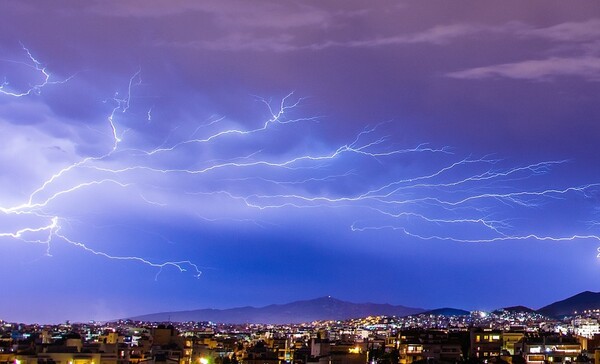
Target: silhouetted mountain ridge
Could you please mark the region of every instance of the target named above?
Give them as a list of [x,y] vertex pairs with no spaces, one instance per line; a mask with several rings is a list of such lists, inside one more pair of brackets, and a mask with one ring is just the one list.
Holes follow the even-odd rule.
[[535,310],[525,306],[519,305],[518,306],[514,306],[506,307],[493,311],[493,313],[499,314],[503,312],[518,313],[534,313],[537,311]]
[[[454,308],[440,308],[432,310],[427,310],[399,305],[368,303],[352,303],[328,296],[309,300],[304,300],[283,304],[273,304],[259,308],[249,306],[226,309],[203,309],[184,311],[156,313],[131,317],[130,319],[138,321],[165,322],[209,321],[223,323],[263,323],[274,324],[299,323],[326,320],[342,320],[372,316],[404,316],[420,314],[453,316],[470,315],[470,311]],[[550,317],[568,316],[587,310],[600,309],[600,292],[585,291],[563,300],[555,302],[536,310],[523,306],[515,306],[507,307],[493,311],[498,313],[499,311],[537,313]]]
[[535,310],[525,306],[519,305],[517,306],[512,306],[503,308],[504,311],[515,312],[530,312],[528,313],[536,312]]
[[352,303],[327,296],[309,300],[297,301],[285,304],[274,304],[258,308],[252,307],[245,307],[226,309],[204,309],[185,311],[157,313],[133,317],[129,319],[142,321],[165,322],[208,321],[224,323],[266,323],[277,324],[310,322],[320,320],[342,320],[378,315],[397,316],[405,316],[419,313],[425,310],[420,308],[414,308],[398,305],[367,303]]
[[600,309],[600,292],[585,291],[563,300],[555,302],[540,309],[537,312],[546,316],[552,317],[556,317],[572,315],[577,312],[579,313],[585,310],[589,310]]

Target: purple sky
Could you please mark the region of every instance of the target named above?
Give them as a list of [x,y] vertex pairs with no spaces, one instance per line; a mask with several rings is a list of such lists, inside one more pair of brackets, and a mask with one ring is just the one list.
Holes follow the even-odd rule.
[[484,309],[520,304],[536,308],[584,290],[599,290],[600,202],[600,5],[595,1],[506,1],[495,4],[472,1],[385,2],[343,1],[314,2],[248,1],[75,1],[41,2],[4,0],[0,6],[0,214],[0,273],[5,279],[0,319],[19,321],[103,320],[159,311],[281,303],[327,295],[356,302],[368,301],[428,308],[447,306]]

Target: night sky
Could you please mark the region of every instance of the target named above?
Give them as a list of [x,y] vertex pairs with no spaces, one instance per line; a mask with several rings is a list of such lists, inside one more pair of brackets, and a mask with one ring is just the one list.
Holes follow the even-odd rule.
[[266,305],[329,295],[348,301],[388,303],[427,308],[491,309],[520,304],[535,308],[586,290],[598,291],[600,229],[600,4],[596,1],[418,1],[106,1],[0,1],[0,246],[2,289],[0,320],[32,322],[105,320],[160,311]]

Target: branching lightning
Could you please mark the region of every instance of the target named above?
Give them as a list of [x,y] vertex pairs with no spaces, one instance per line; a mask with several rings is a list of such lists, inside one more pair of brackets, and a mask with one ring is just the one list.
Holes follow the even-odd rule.
[[39,76],[41,78],[41,82],[31,85],[24,90],[15,90],[10,87],[11,85],[9,81],[5,78],[3,82],[0,85],[0,94],[12,97],[23,97],[35,94],[39,94],[45,86],[56,84],[62,84],[67,82],[74,76],[70,76],[62,80],[51,80],[51,75],[47,69],[32,54],[28,48],[21,44],[23,50],[26,54],[28,56],[29,62],[14,61],[6,60],[5,62],[17,63],[33,69]]
[[[303,101],[290,92],[275,105],[266,99],[258,98],[268,112],[268,118],[254,127],[226,127],[225,117],[211,117],[208,122],[194,125],[187,137],[179,137],[173,142],[164,141],[155,146],[128,145],[125,119],[133,106],[132,96],[141,82],[142,69],[138,69],[130,78],[123,96],[118,93],[104,102],[112,107],[105,119],[108,136],[104,153],[80,158],[49,174],[20,204],[0,207],[1,215],[34,218],[43,223],[0,232],[0,237],[45,245],[50,256],[51,245],[57,241],[107,259],[136,262],[158,269],[157,276],[167,266],[200,277],[200,267],[189,260],[158,262],[137,256],[111,254],[71,237],[63,225],[70,219],[60,213],[72,194],[96,194],[97,188],[108,185],[134,192],[130,195],[138,203],[160,209],[170,207],[169,199],[154,198],[144,192],[154,187],[142,180],[165,176],[172,180],[189,182],[179,194],[190,198],[190,205],[206,206],[208,197],[225,199],[239,209],[257,214],[278,209],[343,209],[351,219],[348,223],[352,232],[394,230],[411,239],[480,243],[527,240],[562,242],[586,239],[600,241],[600,236],[573,231],[557,236],[539,231],[528,231],[507,211],[535,210],[556,200],[573,198],[586,199],[600,191],[600,183],[544,188],[536,187],[535,181],[569,161],[563,160],[543,161],[520,166],[503,167],[504,161],[487,157],[457,158],[448,147],[432,147],[427,144],[398,148],[391,144],[391,138],[379,136],[381,125],[367,127],[341,145],[313,150],[289,148],[284,154],[263,152],[264,135],[276,135],[283,128],[293,126],[301,129],[303,124],[319,121],[320,117],[296,117],[295,112]],[[23,47],[29,61],[26,65],[39,75],[42,81],[24,90],[14,90],[6,80],[0,86],[0,96],[18,98],[37,97],[47,85],[67,82],[70,78],[53,82],[51,73],[37,60],[27,48]],[[153,104],[142,113],[140,120],[150,128],[158,118],[152,113],[161,106]],[[433,157],[440,161],[402,171],[397,165],[413,160],[428,160]],[[376,171],[379,177],[366,184],[361,179],[373,165],[384,166]],[[221,143],[247,143],[252,147],[223,149]],[[220,218],[201,216],[204,222],[216,222]],[[232,215],[231,221],[249,221]],[[525,189],[518,181],[530,181]],[[171,194],[179,191],[166,185]],[[203,158],[209,150],[213,158]],[[206,181],[222,185],[216,188]]]

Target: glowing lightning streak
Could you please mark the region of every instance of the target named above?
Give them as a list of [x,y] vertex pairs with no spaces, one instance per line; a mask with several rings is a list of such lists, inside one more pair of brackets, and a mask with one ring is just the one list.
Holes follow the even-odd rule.
[[380,230],[385,229],[398,230],[409,236],[423,240],[435,240],[450,241],[464,243],[490,243],[502,241],[534,240],[541,241],[549,241],[558,242],[571,241],[583,239],[590,239],[600,241],[600,236],[594,235],[574,235],[561,237],[543,236],[534,234],[520,235],[508,235],[485,239],[462,239],[458,238],[432,235],[433,236],[426,236],[412,233],[402,227],[391,226],[391,225],[376,227],[357,227],[353,224],[351,227],[352,231]]
[[[112,179],[104,179],[81,183],[53,194],[40,202],[34,202],[34,199],[51,185],[69,172],[80,167],[92,168],[102,172],[102,168],[89,166],[90,162],[100,161],[110,156],[117,150],[123,136],[118,134],[115,118],[117,112],[125,113],[130,107],[132,87],[141,82],[139,69],[130,79],[126,98],[119,98],[118,92],[113,99],[115,105],[107,119],[109,124],[113,141],[113,146],[109,152],[97,157],[87,157],[60,170],[45,181],[29,195],[28,202],[23,204],[8,208],[0,208],[1,211],[7,214],[12,213],[16,214],[31,213],[41,217],[46,215],[37,215],[36,211],[46,206],[59,197],[84,188],[109,182],[116,184],[121,187],[130,186]],[[45,241],[38,241],[49,245],[52,235],[57,236],[71,244],[94,254],[113,259],[138,261],[153,267],[163,268],[167,266],[177,267],[181,271],[185,271],[181,264],[191,265],[199,277],[200,273],[197,266],[188,261],[157,263],[153,263],[145,259],[137,257],[121,257],[115,256],[89,248],[85,244],[68,239],[65,235],[59,234],[58,217],[54,216],[50,225],[39,228],[28,228],[12,233],[4,233],[0,236],[20,237],[25,233],[49,231],[49,238]],[[219,132],[207,138],[185,141],[170,148],[161,148],[147,153],[149,156],[158,152],[170,151],[181,145],[189,143],[208,142],[219,137],[230,134],[246,135],[264,130],[273,123],[285,124],[305,120],[314,120],[314,118],[305,118],[290,120],[281,120],[286,110],[296,106],[300,100],[290,106],[285,104],[291,93],[282,100],[280,110],[276,112],[269,108],[273,117],[265,122],[262,128],[245,131],[233,129]],[[35,65],[37,70],[41,71],[46,77],[45,82],[34,87],[26,93],[19,94],[3,92],[7,95],[17,97],[25,96],[35,91],[39,91],[44,85],[48,84],[50,75],[45,68],[40,68],[40,63],[27,51]],[[202,173],[214,169],[236,165],[241,166],[250,166],[264,164],[273,166],[278,164],[261,161],[263,162],[240,164],[232,163],[218,164],[201,171],[187,171],[193,173]],[[336,156],[341,150],[330,156],[311,157],[307,156],[282,163],[278,166],[284,166],[305,159],[311,160],[330,159]],[[140,166],[136,166],[112,172],[119,173],[132,169],[147,168]],[[362,149],[376,143],[352,150],[360,154]],[[175,170],[151,170],[165,173],[174,172]],[[144,196],[140,195],[143,200],[149,203],[158,204],[147,200]],[[210,123],[216,123],[222,119],[218,119]],[[148,118],[151,118],[150,111],[148,111]]]
[[[428,197],[419,199],[411,200],[411,202],[418,201],[433,201],[441,204],[453,206],[464,204],[473,200],[486,199],[491,199],[506,200],[513,203],[525,206],[532,206],[534,205],[518,198],[525,196],[533,196],[537,197],[542,196],[552,196],[563,195],[569,192],[584,192],[591,188],[600,186],[597,182],[596,184],[589,184],[577,187],[569,187],[561,190],[555,189],[551,189],[540,191],[524,191],[501,194],[497,194],[489,193],[472,196],[456,201],[448,201],[437,198]],[[397,201],[391,201],[388,203],[394,203]]]
[[[61,196],[69,194],[77,190],[110,182],[122,187],[126,187],[130,185],[110,179],[95,180],[78,184],[72,187],[55,193],[41,202],[33,202],[35,197],[53,183],[68,172],[92,161],[101,160],[109,156],[117,150],[119,144],[122,140],[118,134],[114,119],[115,113],[119,111],[126,113],[130,106],[132,88],[136,79],[138,80],[137,84],[141,83],[140,74],[141,68],[130,79],[128,87],[127,97],[122,99],[117,98],[118,94],[112,99],[117,103],[108,118],[113,138],[113,146],[109,152],[99,157],[87,157],[58,171],[45,181],[35,190],[30,194],[27,203],[12,207],[0,207],[0,211],[5,214],[32,214],[38,217],[50,217],[37,211]],[[104,252],[92,249],[83,243],[74,241],[60,233],[59,216],[52,216],[48,225],[34,228],[30,227],[21,229],[15,232],[0,232],[0,237],[9,237],[28,242],[33,242],[47,245],[47,255],[49,256],[50,243],[54,235],[68,243],[92,254],[115,260],[136,261],[155,268],[159,268],[156,279],[164,268],[169,266],[177,269],[181,272],[187,271],[184,266],[188,266],[192,268],[195,277],[199,277],[201,272],[198,266],[187,260],[173,262],[155,263],[141,257],[129,256],[124,257],[111,255]],[[0,93],[12,97],[23,97],[33,94],[38,94],[42,88],[49,84],[64,83],[70,80],[72,76],[63,81],[50,81],[51,75],[31,53],[24,45],[23,48],[34,65],[28,65],[44,75],[44,82],[33,86],[26,91],[21,93],[7,91],[8,81],[0,85]],[[23,236],[28,234],[46,232],[48,233],[46,240],[26,240]],[[146,198],[140,195],[143,200],[149,202]],[[152,118],[149,110],[148,119]]]
[[116,98],[117,94],[113,100],[116,104],[107,119],[109,123],[112,135],[113,145],[110,151],[100,156],[94,157],[87,157],[58,171],[58,172],[54,174],[39,187],[30,194],[27,204],[23,205],[25,207],[33,204],[33,200],[38,194],[47,189],[47,187],[68,172],[90,162],[104,159],[112,155],[118,149],[118,144],[122,141],[118,134],[114,119],[116,112],[120,110],[123,114],[127,111],[130,105],[131,91],[134,84],[134,81],[137,77],[140,81],[139,76],[142,70],[138,68],[138,71],[131,77],[129,82],[127,98],[121,99]]
[[74,241],[59,233],[61,228],[59,226],[53,234],[59,237],[68,243],[84,250],[87,252],[113,260],[132,261],[136,261],[155,268],[160,268],[155,277],[156,281],[164,268],[169,266],[177,269],[181,272],[186,272],[184,265],[190,266],[194,271],[193,273],[194,277],[199,278],[201,274],[199,267],[195,264],[188,260],[171,262],[155,263],[137,256],[115,256],[99,251],[90,248],[82,243]]
[[[552,189],[537,191],[522,191],[502,194],[492,193],[474,195],[455,201],[448,201],[437,198],[429,197],[415,199],[395,200],[383,200],[382,197],[390,197],[392,193],[381,195],[374,195],[373,191],[380,191],[393,184],[388,185],[355,197],[347,197],[331,198],[322,196],[284,195],[263,195],[235,196],[225,191],[219,191],[225,193],[232,199],[242,200],[246,206],[260,209],[273,208],[279,208],[287,206],[299,207],[308,206],[289,202],[274,204],[258,204],[249,201],[253,199],[272,199],[297,200],[303,202],[338,203],[343,202],[359,202],[367,200],[374,200],[386,204],[405,204],[423,202],[433,202],[443,205],[457,206],[462,205],[474,200],[487,199],[505,200],[526,207],[531,207],[535,205],[522,199],[522,197],[544,197],[548,196],[554,198],[572,192],[586,193],[587,190],[600,186],[600,184],[589,184],[577,187],[570,187],[562,189]],[[411,233],[406,228],[394,227],[390,226],[357,228],[355,223],[351,225],[352,231],[378,230],[385,228],[393,228],[413,237],[428,240],[438,239],[460,242],[490,242],[533,239],[541,241],[570,241],[580,239],[589,239],[600,240],[597,235],[587,235],[575,234],[571,236],[561,237],[543,236],[535,234],[530,234],[522,236],[507,234],[497,229],[500,227],[508,228],[507,222],[482,218],[439,219],[412,212],[393,213],[369,206],[361,207],[371,209],[383,215],[395,218],[414,216],[431,223],[462,224],[467,223],[480,224],[500,235],[500,237],[476,239],[463,239],[455,237],[427,236]],[[550,165],[564,163],[564,161],[549,161],[510,169],[503,172],[486,172],[449,183],[427,184],[418,184],[405,187],[410,188],[428,186],[453,186],[469,182],[504,177],[523,171],[527,171],[537,174],[546,172]],[[465,163],[486,161],[482,160],[464,160],[443,168],[433,174],[394,182],[394,184],[431,178]],[[325,206],[321,204],[312,206]]]
[[41,232],[46,231],[51,231],[55,229],[57,225],[57,217],[53,217],[51,220],[51,224],[44,226],[36,228],[24,228],[17,231],[13,233],[0,233],[0,237],[10,237],[18,239],[22,239],[23,235],[29,233]]
[[[74,192],[109,183],[122,188],[132,187],[132,183],[121,182],[118,178],[132,171],[144,171],[166,175],[183,173],[192,176],[204,175],[219,170],[241,169],[250,170],[257,168],[291,171],[307,167],[318,173],[324,165],[346,156],[383,160],[413,153],[439,153],[450,156],[449,148],[431,148],[423,144],[403,149],[384,149],[387,138],[374,136],[380,124],[361,130],[349,144],[339,146],[328,153],[296,155],[283,160],[259,159],[260,150],[247,155],[224,159],[205,161],[202,168],[176,168],[151,165],[156,154],[166,154],[189,145],[210,143],[226,136],[247,137],[260,132],[265,132],[273,126],[308,121],[318,121],[317,117],[299,118],[287,118],[289,111],[298,106],[302,98],[290,102],[293,92],[283,97],[276,110],[266,99],[259,99],[268,109],[270,117],[258,127],[246,129],[224,129],[203,137],[196,137],[201,128],[219,123],[224,118],[218,118],[196,128],[189,139],[180,140],[168,147],[163,144],[151,150],[124,149],[120,146],[127,130],[119,132],[115,118],[117,114],[125,114],[131,108],[133,86],[141,84],[140,69],[130,77],[125,98],[116,93],[109,101],[115,104],[108,117],[112,146],[109,151],[99,156],[86,157],[54,173],[29,195],[27,202],[13,207],[0,207],[0,213],[17,215],[26,214],[51,220],[46,226],[24,228],[14,232],[0,233],[0,237],[6,237],[44,244],[49,248],[53,237],[92,254],[115,260],[135,261],[160,270],[157,275],[166,267],[173,267],[184,273],[189,266],[197,278],[201,274],[198,266],[188,260],[158,263],[136,256],[116,256],[94,249],[61,233],[60,218],[43,212],[54,203],[59,203],[61,198]],[[531,200],[535,198],[559,198],[569,193],[586,194],[600,184],[542,190],[481,193],[482,182],[490,183],[509,178],[526,178],[547,173],[552,167],[567,162],[563,160],[542,162],[501,170],[486,170],[460,177],[450,177],[459,173],[462,168],[499,164],[500,160],[484,158],[466,158],[448,163],[434,171],[411,177],[396,179],[357,193],[330,197],[322,193],[292,192],[273,194],[262,193],[236,194],[227,190],[198,192],[203,195],[222,194],[248,207],[262,210],[286,207],[301,208],[329,207],[357,208],[363,211],[371,211],[382,217],[394,219],[415,219],[437,225],[477,225],[496,236],[469,239],[453,236],[427,235],[411,232],[408,228],[394,225],[361,226],[355,221],[351,226],[352,231],[391,229],[402,231],[405,235],[422,240],[444,240],[469,243],[476,243],[533,239],[541,241],[570,241],[578,239],[600,240],[599,236],[575,234],[563,237],[555,237],[538,234],[510,235],[507,221],[480,216],[483,209],[476,206],[475,202],[497,201],[504,204],[531,207],[537,206]],[[85,169],[100,173],[110,173],[114,178],[100,178],[78,183],[51,193],[50,188],[72,171]],[[315,176],[294,181],[278,181],[269,178],[251,177],[257,180],[281,185],[293,185],[301,189],[307,183],[326,183],[351,178],[359,173],[329,174],[325,177]],[[21,93],[6,91],[7,82],[0,85],[0,92],[6,96],[21,97],[39,93],[42,88],[50,83],[50,73],[23,47],[32,63],[31,67],[42,75],[44,81]],[[111,157],[133,151],[140,153],[144,163],[115,167],[100,165]],[[428,195],[421,197],[404,196],[400,194],[431,189],[442,189],[463,194],[458,198],[451,199]],[[434,216],[457,208],[464,208],[479,215],[453,218]],[[37,233],[46,234],[45,239],[25,240],[24,237]],[[433,213],[398,208],[440,208]],[[159,206],[166,205],[148,199],[140,192],[139,197],[148,204]],[[147,112],[147,122],[152,119],[152,106]],[[243,181],[249,178],[226,179],[230,181]],[[456,190],[459,185],[464,190]]]
[[14,62],[17,63],[22,64],[35,70],[39,72],[43,79],[41,83],[31,86],[25,91],[20,92],[12,91],[8,91],[7,88],[10,85],[8,81],[5,80],[0,86],[0,94],[13,97],[24,97],[33,94],[39,94],[44,87],[51,84],[60,84],[68,82],[74,76],[70,76],[66,79],[61,81],[50,81],[51,75],[47,70],[45,66],[44,68],[42,65],[23,44],[21,44],[22,48],[25,52],[31,62],[31,64],[20,62]]
[[[220,131],[205,138],[197,139],[190,139],[177,143],[170,147],[157,148],[148,152],[144,152],[145,154],[150,155],[165,152],[169,152],[188,144],[206,143],[218,138],[228,135],[247,135],[256,133],[267,130],[268,127],[273,124],[288,124],[303,121],[314,121],[318,119],[317,117],[291,119],[289,120],[283,120],[284,114],[290,109],[295,107],[300,103],[302,99],[298,99],[291,105],[286,105],[286,101],[294,94],[290,93],[282,99],[280,108],[278,112],[274,112],[268,102],[262,100],[268,107],[272,117],[264,123],[262,127],[254,129],[248,130],[231,129]],[[220,121],[221,118],[210,123],[209,125]]]

